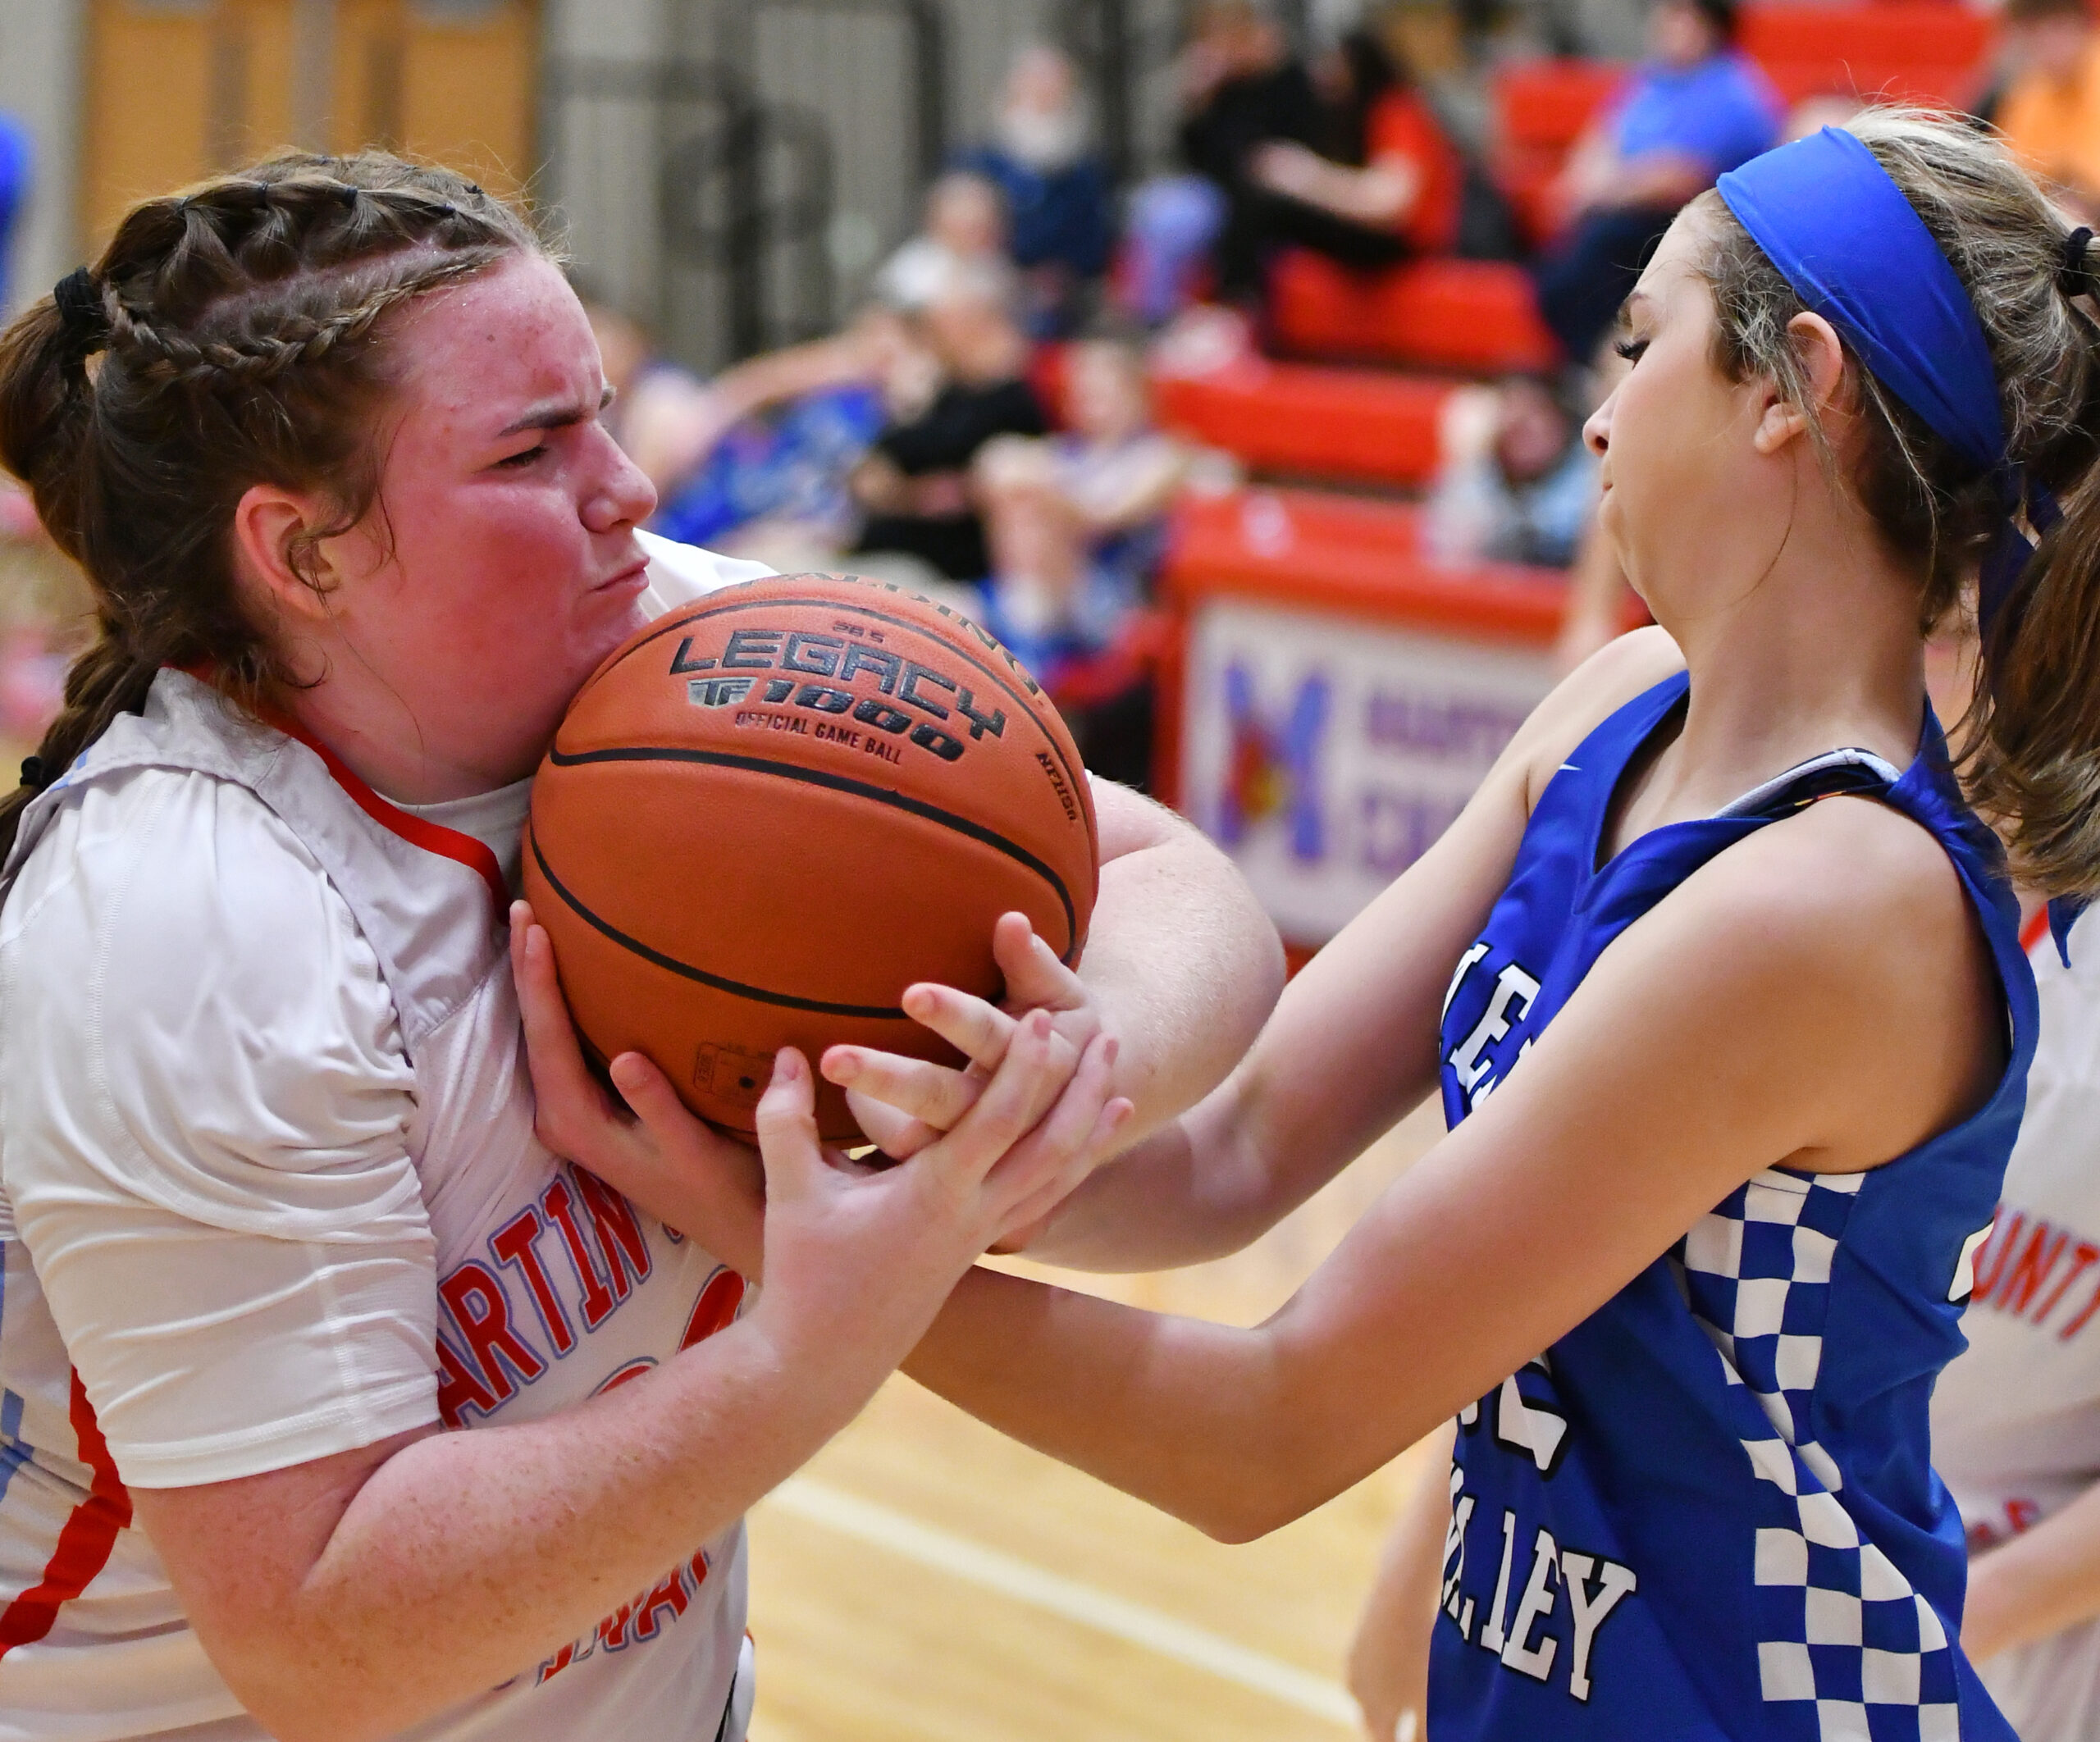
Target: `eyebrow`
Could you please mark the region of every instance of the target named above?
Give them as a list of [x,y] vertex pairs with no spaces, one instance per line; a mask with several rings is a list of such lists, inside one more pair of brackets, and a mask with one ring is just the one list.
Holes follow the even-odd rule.
[[550,430],[573,426],[592,421],[614,401],[615,391],[609,384],[603,390],[596,408],[587,410],[573,401],[545,402],[531,408],[499,432],[498,440],[532,430]]

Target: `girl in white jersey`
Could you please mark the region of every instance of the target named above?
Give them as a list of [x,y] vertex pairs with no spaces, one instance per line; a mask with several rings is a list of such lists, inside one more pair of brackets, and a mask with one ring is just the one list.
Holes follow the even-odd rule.
[[[598,423],[605,383],[583,312],[519,217],[460,177],[374,157],[282,159],[133,211],[96,267],[72,276],[0,344],[0,453],[96,586],[102,635],[0,823],[7,854],[0,954],[0,1739],[132,1739],[737,1738],[750,1711],[740,1514],[854,1414],[974,1256],[1080,1178],[1122,1129],[1160,1116],[1221,1075],[1279,983],[1273,938],[1221,860],[1128,796],[1101,796],[1106,872],[1085,987],[1044,969],[1011,923],[1001,935],[1011,993],[1050,997],[970,1114],[907,1166],[864,1178],[828,1164],[814,1142],[806,1062],[785,1053],[760,1114],[769,1206],[764,1298],[750,1306],[739,1275],[538,1142],[503,927],[530,777],[573,690],[648,615],[740,572],[637,534],[653,495]],[[615,1074],[644,1107],[669,1086],[631,1059]]]
[[1975,1289],[1964,1326],[1970,1347],[1947,1368],[1933,1397],[1934,1461],[1961,1507],[1971,1551],[1970,1591],[1962,1635],[1985,1682],[2025,1742],[2087,1742],[2100,1732],[2100,919],[2088,914],[2069,929],[2067,963],[2045,933],[2033,940],[2042,1018],[2026,1110],[1991,1237],[1977,1254]]

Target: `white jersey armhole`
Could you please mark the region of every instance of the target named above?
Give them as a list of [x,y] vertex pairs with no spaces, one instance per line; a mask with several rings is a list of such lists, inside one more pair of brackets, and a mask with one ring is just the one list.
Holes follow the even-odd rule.
[[642,600],[643,608],[651,620],[723,587],[767,577],[775,572],[762,562],[724,557],[700,548],[675,542],[645,531],[637,531],[636,536],[648,559],[650,586]]

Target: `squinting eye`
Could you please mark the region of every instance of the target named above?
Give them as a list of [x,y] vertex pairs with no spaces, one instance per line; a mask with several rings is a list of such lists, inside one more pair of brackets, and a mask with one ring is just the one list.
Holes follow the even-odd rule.
[[509,456],[497,463],[499,467],[520,469],[529,465],[546,452],[546,445],[541,445],[517,454]]

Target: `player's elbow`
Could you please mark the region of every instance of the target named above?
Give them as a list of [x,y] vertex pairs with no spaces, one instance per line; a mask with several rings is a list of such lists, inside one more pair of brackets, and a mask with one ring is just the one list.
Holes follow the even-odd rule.
[[1224,1544],[1239,1546],[1255,1542],[1297,1521],[1331,1497],[1332,1490],[1308,1478],[1308,1472],[1274,1459],[1242,1459],[1230,1478],[1207,1495],[1201,1510],[1185,1516],[1208,1537]]
[[274,1627],[261,1625],[231,1632],[222,1626],[204,1639],[208,1654],[240,1705],[276,1742],[383,1742],[422,1713],[403,1710],[389,1697],[387,1678],[368,1662],[345,1661],[338,1639],[316,1635],[298,1622],[281,1620]]
[[1264,1492],[1236,1496],[1207,1509],[1204,1516],[1191,1521],[1212,1539],[1230,1546],[1242,1546],[1258,1540],[1303,1516],[1312,1507],[1284,1493]]
[[362,1712],[353,1690],[317,1685],[313,1677],[280,1674],[250,1663],[231,1672],[222,1663],[220,1671],[241,1705],[275,1742],[380,1742],[395,1729]]
[[1204,1535],[1214,1541],[1229,1546],[1242,1546],[1258,1541],[1290,1521],[1288,1517],[1280,1516],[1272,1509],[1239,1507],[1223,1509],[1195,1521]]

